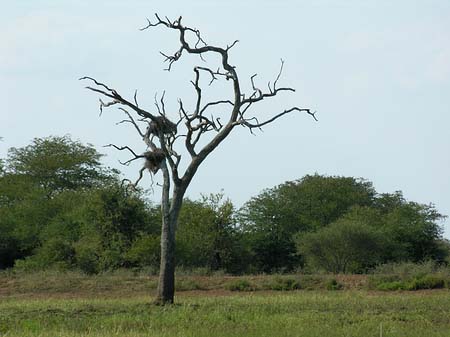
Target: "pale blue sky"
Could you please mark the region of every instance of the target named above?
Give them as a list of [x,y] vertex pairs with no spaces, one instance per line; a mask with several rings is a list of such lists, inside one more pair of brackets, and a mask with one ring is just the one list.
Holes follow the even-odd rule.
[[[265,188],[314,173],[363,177],[372,181],[379,192],[402,190],[407,199],[425,203],[434,203],[439,211],[450,215],[450,0],[398,1],[166,1],[15,1],[4,2],[0,16],[0,134],[5,139],[0,144],[0,155],[5,156],[7,147],[27,145],[32,138],[70,133],[73,137],[100,147],[107,143],[129,144],[138,151],[143,151],[141,142],[132,129],[114,125],[123,116],[113,109],[99,118],[96,96],[85,90],[77,78],[86,75],[93,76],[130,95],[138,88],[141,104],[151,108],[154,94],[166,90],[167,107],[175,111],[178,96],[188,101],[193,91],[189,83],[193,59],[187,59],[175,65],[171,73],[164,72],[159,50],[173,52],[178,46],[176,35],[160,29],[141,32],[137,31],[154,12],[174,18],[183,14],[184,23],[201,29],[207,42],[224,45],[238,38],[240,42],[231,53],[231,62],[235,64],[245,87],[250,88],[249,76],[256,72],[264,84],[276,75],[281,57],[286,61],[281,83],[297,88],[297,92],[261,106],[258,114],[277,112],[294,105],[311,108],[318,111],[319,123],[303,115],[290,115],[253,136],[239,129],[199,170],[188,194],[195,198],[201,194],[223,190],[238,206]],[[105,148],[108,164],[117,167],[118,153]],[[123,170],[127,177],[135,178],[138,166]],[[446,237],[450,237],[450,225],[446,220]],[[227,89],[212,93],[228,95]]]

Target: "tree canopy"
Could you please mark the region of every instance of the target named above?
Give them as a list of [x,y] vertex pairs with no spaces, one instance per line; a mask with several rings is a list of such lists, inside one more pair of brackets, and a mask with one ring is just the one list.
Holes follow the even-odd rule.
[[5,167],[6,172],[16,177],[25,176],[31,182],[39,186],[49,193],[56,193],[65,190],[72,190],[97,186],[110,176],[114,172],[103,167],[100,162],[102,155],[90,144],[85,145],[77,141],[72,140],[69,135],[59,137],[35,138],[30,145],[20,148],[13,148],[9,149]]
[[0,267],[7,267],[12,265],[16,259],[31,255],[42,243],[41,232],[63,213],[81,204],[84,199],[83,193],[88,189],[99,188],[117,181],[116,172],[103,167],[100,162],[101,155],[90,145],[84,145],[77,141],[73,141],[69,136],[59,137],[35,138],[30,145],[20,148],[10,148],[5,162],[5,168],[0,178],[0,247]]
[[371,183],[362,179],[357,179],[350,177],[330,177],[316,174],[306,176],[298,180],[285,183],[271,189],[267,189],[257,196],[249,200],[243,207],[240,213],[241,225],[244,231],[249,234],[249,240],[254,247],[256,260],[265,271],[273,269],[291,269],[301,261],[292,238],[297,233],[317,230],[340,218],[352,207],[356,205],[363,206],[371,204],[375,195],[375,191]]
[[[444,218],[432,204],[423,204],[406,200],[400,191],[378,194],[370,181],[350,177],[328,176],[314,174],[264,190],[238,210],[222,193],[208,195],[197,200],[185,199],[180,213],[176,255],[177,266],[184,269],[221,270],[230,273],[288,272],[300,268],[310,272],[321,270],[330,272],[359,273],[366,272],[377,265],[389,262],[434,260],[439,263],[448,263],[449,244],[442,236],[441,222]],[[27,147],[10,150],[5,162],[5,169],[0,176],[0,269],[15,267],[22,270],[57,269],[78,269],[86,273],[94,273],[121,268],[146,269],[153,273],[158,271],[160,254],[160,205],[150,203],[142,192],[123,187],[116,172],[103,166],[100,161],[101,155],[91,146],[75,142],[67,136],[36,139]],[[81,154],[73,153],[76,161],[69,165],[66,161],[50,159],[67,155],[69,147],[80,150]],[[35,157],[28,167],[25,153]],[[53,148],[48,158],[42,147]],[[41,156],[36,156],[35,146],[40,147]],[[65,171],[69,172],[68,178],[64,177]]]

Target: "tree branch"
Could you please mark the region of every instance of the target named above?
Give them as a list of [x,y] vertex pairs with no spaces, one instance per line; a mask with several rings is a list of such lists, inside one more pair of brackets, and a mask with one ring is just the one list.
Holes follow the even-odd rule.
[[[261,123],[254,117],[250,119],[242,119],[237,122],[236,125],[243,125],[251,129],[256,128],[260,128],[268,124],[273,122],[277,119],[293,111],[305,112],[314,118],[315,122],[319,120],[315,117],[316,112],[312,113],[309,109],[304,109],[296,107],[292,108],[284,111]],[[249,120],[256,120],[256,123],[250,123]]]
[[[281,92],[296,92],[292,87],[277,87],[284,69],[284,63],[283,59],[273,84],[269,82],[265,91],[256,84],[256,74],[250,77],[252,91],[249,96],[241,92],[240,84],[236,68],[229,63],[229,51],[238,43],[238,39],[224,48],[208,44],[203,39],[199,30],[183,25],[181,16],[174,20],[155,14],[155,18],[152,22],[148,19],[146,24],[141,31],[160,26],[178,32],[179,45],[174,53],[169,53],[160,52],[168,66],[166,70],[170,71],[173,65],[182,58],[183,54],[199,55],[204,61],[203,55],[212,54],[219,56],[220,64],[217,69],[207,66],[194,66],[194,78],[191,82],[194,88],[196,95],[194,106],[190,114],[179,98],[178,102],[179,106],[178,112],[179,118],[175,124],[166,117],[165,90],[159,100],[155,95],[156,113],[151,113],[141,108],[137,102],[137,89],[131,101],[124,98],[116,90],[101,82],[91,77],[84,77],[80,79],[92,81],[95,86],[87,86],[88,89],[110,99],[109,103],[100,100],[100,110],[118,104],[128,118],[118,123],[131,123],[150,149],[154,152],[162,151],[165,156],[161,166],[165,181],[170,171],[176,188],[182,191],[186,189],[202,161],[229,135],[233,128],[239,125],[246,127],[251,131],[256,128],[261,128],[294,111],[305,112],[317,120],[316,113],[304,108],[293,107],[260,122],[257,117],[247,117],[247,113],[254,104],[277,95]],[[221,79],[231,80],[233,95],[232,99],[220,99],[208,102],[204,102],[200,77],[202,72],[210,76],[208,86]],[[180,179],[178,170],[182,155],[175,150],[175,142],[180,137],[185,137],[185,146],[191,158],[186,170]],[[220,106],[230,108],[227,120],[222,123],[215,111],[209,112]],[[139,117],[138,121],[145,121],[148,125],[146,132],[142,132],[139,126],[127,108],[133,110]],[[213,131],[213,136],[201,149],[195,150],[202,136]],[[178,128],[183,120],[187,130],[185,134],[178,134]],[[160,140],[158,146],[153,142],[154,136]],[[165,198],[167,197],[167,185],[164,184]],[[135,157],[125,163],[136,159],[137,155],[132,152]],[[138,183],[143,174],[141,169]],[[207,112],[210,117],[205,116]]]

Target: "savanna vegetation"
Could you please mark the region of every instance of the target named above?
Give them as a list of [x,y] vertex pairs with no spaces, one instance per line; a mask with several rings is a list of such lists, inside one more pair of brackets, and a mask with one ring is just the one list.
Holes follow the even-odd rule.
[[450,332],[449,309],[450,270],[448,264],[449,244],[443,237],[440,222],[444,217],[432,206],[405,200],[400,191],[384,195],[376,192],[371,182],[359,178],[311,175],[265,190],[238,209],[221,194],[212,194],[197,200],[185,199],[180,215],[177,242],[176,306],[150,306],[150,298],[156,294],[160,248],[160,206],[148,201],[146,191],[129,189],[123,186],[118,172],[101,164],[102,155],[93,147],[65,137],[36,138],[27,147],[10,149],[7,156],[1,160],[0,185],[0,336],[212,336],[274,336],[448,336]]
[[[185,199],[180,215],[176,241],[176,257],[178,270],[201,270],[205,273],[220,271],[230,275],[268,273],[316,272],[341,273],[367,273],[377,266],[389,263],[433,261],[436,265],[446,265],[449,252],[449,244],[442,236],[441,220],[445,217],[431,204],[427,205],[405,200],[401,192],[379,194],[370,182],[360,178],[318,175],[314,174],[267,189],[251,199],[238,209],[221,194],[213,194],[197,200]],[[91,145],[85,145],[66,136],[34,139],[31,144],[22,148],[11,148],[2,162],[0,174],[0,268],[18,271],[61,270],[77,270],[90,275],[124,268],[154,274],[158,271],[160,248],[160,206],[148,201],[145,192],[124,187],[117,171],[104,166],[101,162],[102,155]]]
[[83,297],[72,292],[69,296],[23,297],[17,296],[0,300],[0,335],[17,337],[44,336],[66,337],[71,336],[197,336],[343,336],[382,336],[399,337],[448,336],[450,332],[450,298],[447,291],[441,290],[427,293],[421,292],[381,292],[345,291],[311,291],[215,294],[200,296],[191,292],[178,292],[176,305],[168,306],[149,305],[150,296],[134,292],[107,297],[102,293],[96,296]]

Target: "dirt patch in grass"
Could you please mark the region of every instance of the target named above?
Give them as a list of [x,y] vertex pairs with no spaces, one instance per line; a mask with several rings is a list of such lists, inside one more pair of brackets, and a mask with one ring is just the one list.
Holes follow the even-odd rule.
[[336,275],[335,278],[339,283],[343,284],[345,288],[350,289],[362,289],[366,287],[368,282],[368,278],[367,275]]

